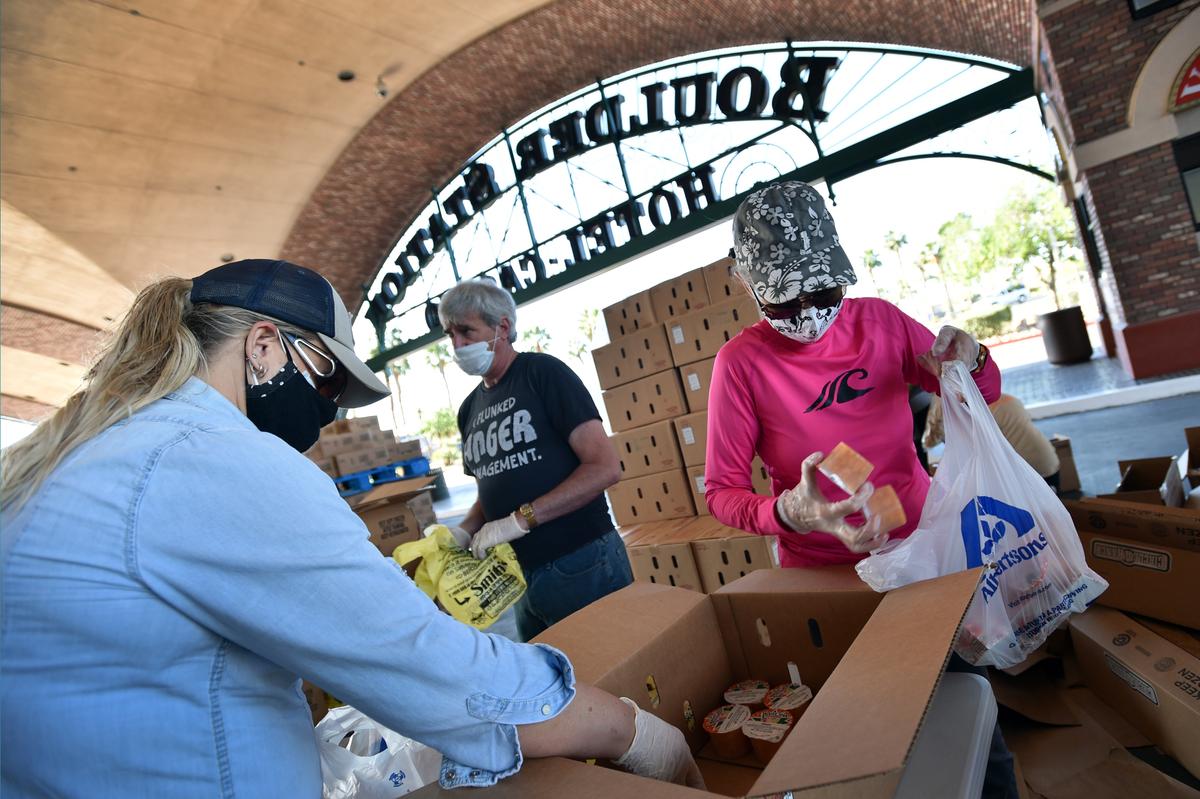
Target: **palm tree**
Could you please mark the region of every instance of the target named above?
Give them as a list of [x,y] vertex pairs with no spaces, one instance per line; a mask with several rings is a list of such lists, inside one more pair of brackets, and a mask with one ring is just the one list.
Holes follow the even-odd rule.
[[902,248],[907,245],[908,242],[906,234],[899,234],[894,231],[888,231],[885,235],[885,244],[886,248],[894,252],[896,256],[899,268],[898,275],[901,285],[901,294],[907,294],[907,285],[904,279],[904,265],[901,253]]
[[590,345],[594,339],[599,325],[600,313],[598,309],[594,308],[584,309],[581,315],[579,322],[579,330],[583,336],[586,344]]
[[400,380],[411,368],[411,364],[406,356],[385,365],[385,376],[387,377],[389,386],[392,390],[391,396],[393,417],[398,418],[403,426],[408,427],[402,399],[402,385]]
[[943,246],[940,241],[932,241],[925,244],[918,259],[923,278],[927,278],[924,267],[931,265],[936,269],[947,301],[947,309],[952,319],[956,314],[948,281],[947,281],[944,267],[942,262],[943,258]]
[[452,362],[452,358],[446,343],[440,342],[430,347],[426,353],[426,359],[428,364],[438,370],[442,377],[446,391],[447,401],[447,407],[453,408],[454,406],[446,375],[446,367]]
[[542,326],[536,326],[526,330],[522,335],[522,343],[531,351],[541,353],[545,352],[549,346],[551,338],[549,333]]
[[863,252],[863,263],[873,287],[873,291],[876,296],[882,296],[877,282],[874,276],[874,271],[882,266],[882,262],[877,252],[873,249],[868,249]]

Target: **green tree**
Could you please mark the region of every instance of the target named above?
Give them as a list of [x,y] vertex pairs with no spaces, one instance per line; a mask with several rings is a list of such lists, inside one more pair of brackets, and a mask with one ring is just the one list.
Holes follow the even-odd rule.
[[430,347],[426,353],[427,363],[438,370],[442,377],[447,397],[447,407],[451,409],[454,405],[445,371],[453,360],[446,343],[440,342]]
[[1059,271],[1067,261],[1079,264],[1079,248],[1075,245],[1077,230],[1073,216],[1061,200],[1055,187],[1044,185],[1034,192],[1023,188],[1015,191],[998,213],[990,231],[997,253],[1012,264],[1015,272],[1032,267],[1039,279],[1051,291],[1056,308],[1061,308],[1058,286]]
[[458,429],[456,413],[448,407],[438,409],[432,417],[423,425],[421,432],[433,438],[439,448],[458,436]]
[[536,326],[526,330],[521,337],[523,345],[529,350],[535,352],[542,353],[548,350],[551,339],[550,333],[540,326]]
[[599,310],[594,308],[583,309],[578,325],[578,330],[582,338],[573,340],[570,346],[569,353],[583,363],[585,353],[591,350],[594,339],[599,326],[600,314]]
[[980,276],[991,269],[995,264],[995,260],[989,261],[982,239],[982,232],[969,214],[960,213],[940,226],[938,234],[939,250],[939,268],[944,280],[948,280],[960,285],[971,286],[976,284]]

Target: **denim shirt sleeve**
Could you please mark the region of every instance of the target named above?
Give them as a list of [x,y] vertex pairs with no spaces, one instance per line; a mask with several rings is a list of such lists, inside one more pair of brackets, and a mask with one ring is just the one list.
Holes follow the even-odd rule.
[[148,465],[129,528],[126,556],[128,570],[164,601],[214,633],[318,685],[388,727],[439,750],[444,756],[441,778],[443,786],[490,785],[521,768],[522,756],[515,726],[554,718],[575,696],[574,673],[565,655],[549,646],[520,644],[475,630],[440,612],[403,572],[368,541],[368,530],[340,497],[328,477],[277,438],[254,430],[200,430],[181,438]]

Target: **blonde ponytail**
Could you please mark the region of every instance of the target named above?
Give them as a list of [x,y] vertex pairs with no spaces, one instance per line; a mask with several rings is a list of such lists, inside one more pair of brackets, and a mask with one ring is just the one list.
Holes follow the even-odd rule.
[[137,411],[178,389],[192,376],[207,366],[207,360],[226,340],[244,334],[258,320],[276,321],[243,309],[209,304],[190,303],[191,279],[166,278],[142,290],[85,377],[85,387],[70,398],[67,403],[26,438],[6,449],[0,462],[0,476],[3,480],[0,505],[5,511],[19,509],[63,459],[78,446]]

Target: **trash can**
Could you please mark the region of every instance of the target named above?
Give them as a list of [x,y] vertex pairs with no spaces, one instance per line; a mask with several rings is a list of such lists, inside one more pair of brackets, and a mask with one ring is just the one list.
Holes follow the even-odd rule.
[[433,485],[431,498],[435,502],[446,500],[450,497],[449,491],[444,476],[442,468],[436,468],[429,471],[429,475],[435,478]]
[[947,673],[933,698],[895,795],[896,799],[924,799],[929,796],[944,799],[977,799],[981,794],[991,740],[997,716],[997,707],[989,682],[984,677],[970,673]]
[[1044,345],[1049,363],[1063,365],[1085,362],[1092,357],[1092,347],[1081,308],[1077,305],[1040,315],[1038,321],[1038,325],[1042,332]]

